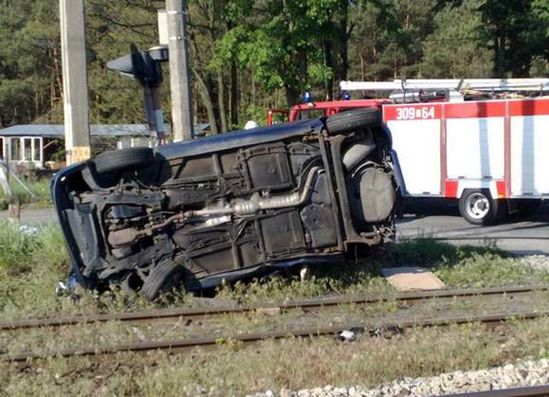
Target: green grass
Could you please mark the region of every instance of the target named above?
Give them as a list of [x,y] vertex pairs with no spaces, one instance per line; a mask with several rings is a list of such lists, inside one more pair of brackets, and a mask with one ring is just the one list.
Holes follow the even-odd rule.
[[[217,297],[245,304],[288,299],[297,299],[329,294],[361,294],[392,293],[392,289],[380,274],[381,267],[417,265],[432,269],[449,287],[466,287],[498,286],[512,284],[536,284],[549,282],[549,274],[520,264],[519,260],[491,246],[483,247],[458,247],[428,239],[416,239],[386,246],[360,254],[358,262],[311,268],[311,278],[302,283],[296,271],[249,282],[218,287]],[[21,234],[18,228],[6,222],[0,222],[0,316],[9,319],[48,315],[53,313],[76,314],[137,310],[154,307],[196,306],[199,302],[183,292],[165,297],[157,302],[148,302],[135,293],[114,290],[100,296],[88,291],[79,291],[81,298],[77,306],[69,298],[57,298],[54,293],[57,282],[66,278],[69,266],[68,259],[60,229],[54,225],[46,226],[35,236]]]
[[26,233],[21,231],[19,225],[6,221],[0,221],[0,276],[9,279],[15,279],[37,271],[54,272],[58,272],[63,264],[66,264],[67,257],[63,239],[60,229],[55,225],[51,224],[38,227],[35,232],[30,232]]
[[159,353],[140,355],[121,354],[116,357],[107,357],[95,363],[86,358],[50,359],[23,372],[0,362],[0,388],[8,395],[93,395],[100,394],[154,396],[162,395],[199,396],[242,396],[248,393],[285,388],[296,390],[327,385],[343,386],[358,385],[371,386],[405,377],[430,376],[445,372],[482,369],[523,359],[547,358],[549,349],[549,318],[528,322],[511,322],[497,332],[488,332],[481,326],[473,324],[446,328],[413,329],[389,339],[361,337],[354,343],[339,343],[330,338],[296,339],[262,342],[250,348],[241,348],[239,344],[227,343],[212,351],[196,350],[191,354],[169,356]]
[[359,256],[358,264],[351,262],[341,265],[312,268],[311,277],[307,282],[301,282],[295,273],[288,276],[276,276],[269,279],[220,287],[219,296],[245,302],[252,302],[316,296],[326,294],[352,294],[389,292],[391,288],[380,274],[381,267],[421,266],[430,269],[449,287],[479,287],[502,286],[513,284],[532,284],[549,283],[549,273],[527,267],[519,263],[519,259],[508,253],[490,245],[482,247],[464,246],[458,247],[431,239],[413,239],[381,247]]
[[[448,330],[410,330],[389,340],[364,338],[353,344],[336,343],[331,339],[267,341],[251,349],[241,349],[238,344],[227,343],[214,353],[197,351],[190,355],[167,357],[159,353],[147,357],[121,355],[97,365],[84,358],[68,359],[51,359],[41,365],[41,371],[22,373],[4,363],[0,363],[0,389],[11,395],[47,394],[58,395],[64,394],[89,395],[100,390],[117,395],[139,395],[150,396],[162,394],[224,396],[269,389],[313,387],[326,384],[341,385],[360,384],[371,385],[405,376],[426,376],[445,371],[482,368],[524,357],[546,357],[549,350],[549,320],[512,323],[511,331],[495,334],[486,333],[476,326],[454,327]],[[245,303],[333,294],[389,292],[390,288],[378,272],[382,267],[418,265],[430,268],[449,286],[484,286],[549,282],[548,274],[519,264],[519,260],[493,247],[457,247],[427,239],[418,239],[393,244],[359,255],[358,263],[328,266],[312,269],[312,278],[302,283],[297,274],[279,275],[267,279],[221,287],[217,297]],[[17,227],[5,222],[0,224],[0,317],[4,320],[62,313],[70,315],[133,310],[152,307],[193,306],[195,300],[183,292],[151,304],[133,293],[114,291],[98,296],[91,292],[82,291],[78,304],[65,297],[59,298],[54,295],[55,282],[66,277],[68,260],[59,226],[44,226],[36,236],[22,235]],[[112,336],[125,334],[116,329]],[[9,337],[3,336],[0,340],[9,343]],[[83,334],[82,339],[97,336]],[[231,329],[244,330],[233,325]],[[105,341],[110,340],[106,330]]]
[[49,178],[36,181],[24,181],[26,187],[34,194],[32,195],[25,189],[16,180],[12,179],[10,184],[12,189],[12,196],[11,198],[6,195],[2,189],[0,189],[0,210],[4,210],[7,209],[9,204],[16,203],[28,207],[35,207],[42,208],[51,206],[52,202],[49,188],[50,182]]
[[58,305],[55,298],[54,290],[57,281],[66,276],[68,265],[68,259],[62,235],[60,229],[57,225],[47,225],[40,227],[36,234],[27,234],[21,233],[18,226],[3,220],[0,224],[0,312],[2,317],[9,317],[8,313],[16,314],[21,312],[25,315],[55,311]]
[[479,287],[502,286],[510,284],[536,284],[549,282],[549,273],[531,268],[519,263],[519,259],[513,255],[497,248],[493,245],[487,245],[482,247],[464,246],[456,246],[430,239],[415,239],[396,244],[389,248],[389,260],[385,260],[384,265],[406,266],[411,265],[422,266],[430,269],[449,286],[456,287]]

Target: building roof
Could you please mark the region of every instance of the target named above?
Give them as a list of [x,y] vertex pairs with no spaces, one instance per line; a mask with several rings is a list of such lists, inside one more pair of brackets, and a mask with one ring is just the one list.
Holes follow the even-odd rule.
[[[0,136],[29,136],[59,138],[63,138],[65,134],[63,124],[28,124],[24,125],[16,125],[6,128],[0,129]],[[108,137],[141,136],[145,137],[152,136],[146,124],[92,124],[90,128],[91,135],[98,137]],[[209,127],[209,124],[201,123],[194,125],[195,133],[200,133]],[[169,126],[166,126],[167,131],[169,131]]]
[[[21,136],[64,137],[65,133],[65,129],[63,124],[28,124],[26,125],[16,125],[6,128],[0,130],[0,136]],[[94,125],[90,125],[90,131],[92,136],[111,136],[115,137],[128,136],[149,136],[150,134],[148,127],[144,124],[96,124]]]

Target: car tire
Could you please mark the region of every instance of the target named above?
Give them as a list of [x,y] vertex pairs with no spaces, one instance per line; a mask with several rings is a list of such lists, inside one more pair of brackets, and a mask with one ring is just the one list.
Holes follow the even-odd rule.
[[140,147],[135,148],[128,148],[112,151],[102,153],[95,157],[92,161],[95,167],[96,171],[100,174],[131,170],[140,167],[145,167],[154,163],[155,157],[152,148]]
[[326,126],[329,132],[334,134],[343,133],[380,125],[382,121],[381,112],[376,108],[362,108],[360,109],[355,109],[335,114],[327,118],[326,122]]
[[497,200],[492,199],[488,190],[484,189],[466,189],[463,193],[459,200],[459,211],[461,216],[471,224],[480,225],[486,225],[491,224],[499,220],[502,216],[505,206]]
[[141,295],[150,300],[154,300],[161,294],[168,293],[174,288],[181,286],[184,272],[184,269],[177,263],[171,259],[166,258],[153,267],[148,276],[145,280],[140,290]]

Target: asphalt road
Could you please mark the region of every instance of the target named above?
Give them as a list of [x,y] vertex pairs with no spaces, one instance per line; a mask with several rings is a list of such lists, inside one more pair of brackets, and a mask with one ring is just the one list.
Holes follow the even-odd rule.
[[[54,223],[58,222],[57,217],[55,213],[53,208],[42,208],[38,209],[21,209],[21,218],[20,220],[21,224],[28,224],[35,225],[47,223]],[[8,220],[8,211],[0,211],[0,220]]]
[[457,205],[443,200],[434,200],[419,200],[405,205],[403,217],[397,221],[397,239],[416,237],[431,237],[454,244],[462,244],[481,245],[493,242],[499,248],[523,255],[531,255],[536,254],[549,255],[549,204],[543,205],[537,213],[529,217],[512,216],[502,223],[490,226],[479,226],[471,225],[459,216]]
[[[501,224],[483,227],[471,225],[459,216],[457,206],[444,200],[434,200],[419,200],[406,204],[404,208],[404,216],[397,221],[397,239],[420,237],[431,237],[454,244],[462,244],[481,245],[494,242],[500,248],[520,254],[529,255],[536,254],[549,255],[549,204],[544,205],[535,215],[525,218],[513,217]],[[23,210],[21,216],[21,224],[38,224],[58,221],[53,209],[35,209],[33,210]],[[7,219],[7,211],[1,211],[0,219]]]

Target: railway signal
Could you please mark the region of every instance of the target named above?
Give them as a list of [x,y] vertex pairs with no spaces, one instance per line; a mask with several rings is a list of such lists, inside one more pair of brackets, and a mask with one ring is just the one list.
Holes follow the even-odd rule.
[[144,108],[147,121],[151,132],[155,133],[160,144],[166,140],[160,97],[160,86],[163,80],[163,76],[161,63],[168,61],[168,49],[165,47],[154,47],[146,51],[139,51],[135,45],[131,44],[129,54],[108,62],[107,68],[117,71],[123,75],[136,79],[142,86],[144,93]]

